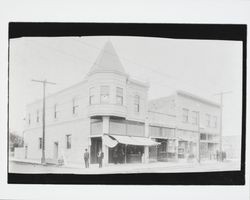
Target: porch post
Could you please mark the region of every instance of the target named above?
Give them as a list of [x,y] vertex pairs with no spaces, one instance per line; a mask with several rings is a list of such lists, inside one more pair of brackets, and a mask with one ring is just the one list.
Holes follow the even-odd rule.
[[[103,143],[103,139],[102,141],[102,151],[104,154],[103,162],[103,166],[107,166],[108,165],[109,151],[108,146],[107,146]],[[104,116],[102,117],[103,121],[103,135],[105,134],[109,134],[109,125],[110,117],[108,116]]]

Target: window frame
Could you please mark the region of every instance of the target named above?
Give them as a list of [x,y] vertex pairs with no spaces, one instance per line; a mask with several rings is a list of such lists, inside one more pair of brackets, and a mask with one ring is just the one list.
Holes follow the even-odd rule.
[[58,111],[57,108],[58,110],[58,105],[56,104],[54,104],[54,119],[58,119]]
[[72,135],[71,134],[67,134],[66,137],[66,149],[71,149],[72,147]]
[[[198,125],[199,121],[198,118],[199,118],[198,114],[199,116],[199,112],[197,111],[192,111],[192,124],[197,125]],[[194,119],[195,119],[195,120],[194,121]]]
[[[135,113],[139,113],[140,111],[140,96],[136,94],[134,97],[134,111]],[[138,100],[137,98],[138,96]]]
[[38,124],[40,120],[39,115],[39,110],[37,110],[36,115],[36,121]]
[[72,114],[75,115],[79,112],[76,111],[79,109],[76,109],[80,107],[78,103],[76,103],[76,99],[78,99],[76,97],[72,99]]
[[[119,105],[123,105],[123,88],[119,87],[116,87],[116,104]],[[121,102],[118,101],[119,97],[121,100]],[[119,93],[119,88],[121,90]],[[121,95],[120,93],[121,91]]]
[[[103,104],[109,104],[110,100],[110,86],[106,85],[102,85],[101,87],[100,85],[100,103]],[[106,87],[108,88],[107,92],[108,91],[107,93],[103,92],[103,88]],[[106,101],[103,101],[103,97],[105,97],[106,95],[107,99]]]
[[217,128],[217,124],[218,120],[217,122],[217,116],[213,116],[213,128]]
[[167,141],[163,141],[165,142],[161,142],[161,144],[160,144],[158,149],[160,153],[167,153],[168,152],[168,148],[167,150],[168,146]]
[[28,117],[28,123],[30,126],[31,122],[31,114],[29,112]]
[[[183,123],[188,123],[189,122],[189,109],[186,108],[182,108],[182,121]],[[187,114],[186,115],[184,115],[185,113],[184,111],[186,111]],[[185,118],[184,118],[185,117]],[[185,119],[185,120],[184,120]]]
[[89,105],[93,105],[94,104],[94,100],[93,102],[95,96],[94,93],[94,89],[96,88],[92,87],[90,88],[89,89]]
[[206,114],[206,127],[211,127],[211,115],[207,113]]

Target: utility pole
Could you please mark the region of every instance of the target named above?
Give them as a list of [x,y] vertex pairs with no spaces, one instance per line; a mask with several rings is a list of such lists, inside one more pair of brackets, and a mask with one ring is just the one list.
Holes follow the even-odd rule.
[[223,96],[226,94],[232,93],[232,91],[225,91],[223,92],[222,92],[214,94],[215,95],[219,95],[220,97],[220,145],[219,147],[220,151],[221,154],[222,150],[222,127],[223,129],[222,125],[223,125],[222,121],[223,117],[222,119],[223,111]]
[[199,164],[200,162],[200,135],[201,137],[200,128],[200,112],[201,111],[197,112],[198,118],[198,132],[197,147],[197,158]]
[[34,82],[38,82],[43,84],[43,123],[42,134],[43,132],[42,137],[42,155],[41,162],[42,164],[46,164],[45,157],[45,111],[46,113],[45,108],[45,99],[46,101],[45,97],[46,85],[47,84],[55,85],[57,83],[49,82],[45,79],[46,80],[31,80]]

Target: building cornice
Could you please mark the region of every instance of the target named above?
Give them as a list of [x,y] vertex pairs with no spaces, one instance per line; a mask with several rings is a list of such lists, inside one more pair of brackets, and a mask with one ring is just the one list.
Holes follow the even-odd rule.
[[203,103],[211,105],[219,108],[221,107],[220,104],[217,103],[206,99],[195,95],[185,91],[179,90],[177,90],[176,93],[178,95],[180,95],[194,100],[199,101]]

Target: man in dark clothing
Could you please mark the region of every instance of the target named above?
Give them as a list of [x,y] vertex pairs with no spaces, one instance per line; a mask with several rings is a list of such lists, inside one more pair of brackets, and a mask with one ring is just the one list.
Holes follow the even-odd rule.
[[89,168],[89,154],[88,149],[85,149],[84,155],[85,167],[85,168]]

